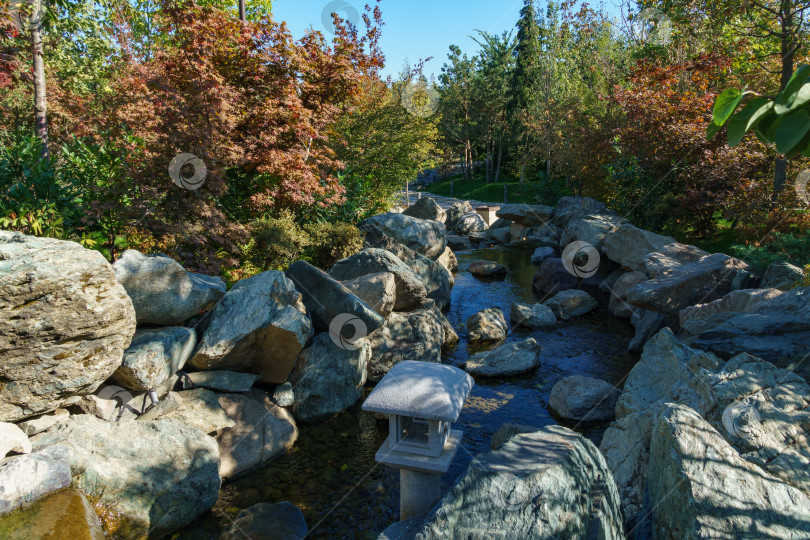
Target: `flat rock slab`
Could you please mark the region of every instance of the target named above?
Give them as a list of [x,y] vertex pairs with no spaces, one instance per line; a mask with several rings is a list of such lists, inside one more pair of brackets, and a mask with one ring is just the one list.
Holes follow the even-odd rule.
[[532,338],[528,338],[519,342],[502,344],[490,351],[473,354],[463,368],[474,376],[491,377],[509,377],[529,372],[540,366],[540,345]]
[[519,326],[532,329],[543,328],[550,328],[557,325],[557,319],[550,307],[543,304],[536,304],[530,305],[517,303],[513,303],[510,309],[510,319],[513,326]]
[[187,272],[180,264],[164,254],[145,255],[135,250],[126,250],[113,265],[117,280],[126,290],[134,305],[138,324],[150,323],[170,326],[182,323],[218,301],[226,292],[226,285],[220,278]]
[[22,506],[27,505],[51,493],[70,486],[72,481],[68,450],[65,446],[55,445],[37,452],[0,461],[0,515],[8,513]]
[[123,353],[135,332],[135,311],[125,290],[115,279],[113,269],[99,252],[85,249],[76,243],[0,231],[0,359],[0,421],[16,421],[51,411],[75,396],[92,393],[110,376],[121,363]]
[[276,406],[264,392],[255,389],[249,394],[217,394],[217,398],[222,408],[235,423],[233,427],[224,429],[215,436],[221,458],[219,473],[223,479],[235,478],[265,463],[271,459],[286,452],[296,442],[298,430],[292,417],[286,410]]
[[174,418],[207,434],[213,433],[223,429],[232,427],[236,424],[221,407],[214,392],[200,388],[173,393],[179,400],[179,407],[165,416],[167,418]]
[[554,208],[543,205],[513,204],[505,204],[500,206],[500,209],[496,212],[496,216],[524,226],[531,227],[543,224],[551,219],[554,213]]
[[63,538],[73,540],[103,540],[107,538],[100,524],[99,519],[93,507],[85,495],[75,488],[67,488],[52,494],[24,508],[5,516],[0,517],[0,535],[5,540],[23,540]]
[[115,372],[112,377],[113,382],[131,390],[140,391],[147,391],[155,388],[182,368],[193,352],[197,342],[196,333],[192,328],[179,327],[160,328],[137,330],[129,347],[125,350],[122,364]]
[[249,392],[256,381],[260,379],[259,375],[248,373],[242,373],[224,370],[214,370],[214,371],[187,373],[188,378],[194,386],[222,392]]
[[24,433],[30,437],[39,433],[45,431],[60,421],[68,418],[69,412],[65,409],[57,409],[52,413],[33,418],[19,423],[18,426]]
[[32,449],[31,444],[26,433],[15,424],[0,422],[0,460],[11,452],[25,454],[30,453]]
[[160,536],[171,533],[195,521],[216,502],[220,489],[219,456],[216,442],[201,431],[174,419],[163,419],[147,422],[109,423],[90,415],[77,415],[32,439],[36,451],[60,443],[68,448],[74,486],[91,497],[108,534],[129,537]]
[[606,237],[601,248],[605,254],[609,258],[628,270],[645,271],[644,262],[648,254],[658,251],[670,244],[677,243],[673,237],[659,235],[636,227],[629,223],[624,223]]

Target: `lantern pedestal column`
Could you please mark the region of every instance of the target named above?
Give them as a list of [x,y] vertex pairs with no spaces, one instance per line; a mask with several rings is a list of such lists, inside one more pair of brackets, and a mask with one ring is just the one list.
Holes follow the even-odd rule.
[[429,511],[441,498],[441,473],[428,472],[400,469],[400,520],[403,521],[411,517],[426,515]]

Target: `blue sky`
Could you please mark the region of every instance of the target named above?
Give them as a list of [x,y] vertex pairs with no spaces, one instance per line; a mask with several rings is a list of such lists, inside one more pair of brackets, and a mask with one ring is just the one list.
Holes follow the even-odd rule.
[[[395,75],[400,72],[405,61],[415,64],[419,59],[434,57],[425,70],[426,75],[439,74],[451,44],[459,45],[465,53],[472,54],[477,50],[477,46],[469,36],[476,35],[476,29],[498,34],[515,28],[524,0],[384,0],[380,3],[385,24],[382,36],[381,45],[386,57],[385,75]],[[325,30],[322,20],[324,12],[335,11],[345,18],[354,13],[361,13],[366,0],[273,0],[273,13],[276,19],[285,21],[296,38],[301,37],[310,26],[321,31]],[[618,4],[619,0],[605,0],[607,10],[618,13],[613,4]],[[600,4],[597,0],[591,5]]]

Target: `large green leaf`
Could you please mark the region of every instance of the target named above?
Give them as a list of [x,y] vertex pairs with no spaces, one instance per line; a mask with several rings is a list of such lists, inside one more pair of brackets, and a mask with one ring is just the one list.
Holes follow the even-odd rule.
[[710,122],[707,129],[707,138],[708,140],[712,140],[722,128],[722,126],[720,126],[714,123],[715,122]]
[[755,128],[755,132],[760,141],[767,144],[772,144],[773,142],[776,129],[784,119],[784,116],[780,116],[774,113],[775,114],[766,115]]
[[802,65],[793,74],[785,88],[777,96],[775,100],[775,109],[778,114],[783,114],[789,111],[793,102],[796,98],[799,91],[810,76],[810,66],[806,65]]
[[795,99],[791,105],[789,110],[794,110],[810,102],[810,83],[806,82],[800,89],[797,94]]
[[758,97],[748,102],[743,109],[732,117],[728,124],[728,144],[733,147],[740,143],[745,134],[754,127],[767,114],[772,112],[774,107],[773,102],[766,98],[762,97]]
[[810,130],[810,114],[804,109],[800,109],[789,114],[781,123],[776,130],[774,137],[777,149],[781,154],[791,155],[804,149],[798,147],[805,136]]
[[713,123],[719,126],[723,126],[731,115],[732,115],[743,98],[743,94],[737,89],[731,88],[725,90],[718,96],[714,106],[713,115]]

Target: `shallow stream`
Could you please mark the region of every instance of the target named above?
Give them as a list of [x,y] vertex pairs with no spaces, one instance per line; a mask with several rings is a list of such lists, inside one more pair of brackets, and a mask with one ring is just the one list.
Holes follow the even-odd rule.
[[[299,425],[300,435],[294,447],[285,455],[243,478],[224,485],[214,508],[196,523],[174,537],[186,539],[216,539],[241,509],[260,502],[290,501],[303,511],[310,529],[309,539],[375,538],[383,529],[398,519],[399,477],[396,470],[375,464],[374,455],[387,436],[387,423],[360,411],[360,403],[348,410],[322,423]],[[564,376],[579,374],[600,378],[619,386],[638,358],[625,351],[634,331],[628,321],[615,319],[603,308],[583,317],[560,323],[554,329],[511,332],[506,341],[516,341],[532,336],[542,345],[541,366],[537,371],[517,378],[477,381],[455,428],[463,431],[462,445],[449,471],[442,478],[443,492],[450,487],[476,454],[489,451],[490,438],[502,423],[511,422],[541,427],[557,422],[547,411],[546,405],[553,385]],[[466,340],[465,320],[481,309],[498,306],[508,319],[511,302],[536,303],[530,284],[537,268],[529,261],[535,246],[527,243],[457,253],[459,268],[447,316],[461,338],[460,343],[442,356],[445,363],[461,366],[470,355]],[[500,280],[481,280],[464,271],[471,261],[480,259],[501,262],[509,271],[508,277]],[[606,426],[575,427],[598,445]]]

